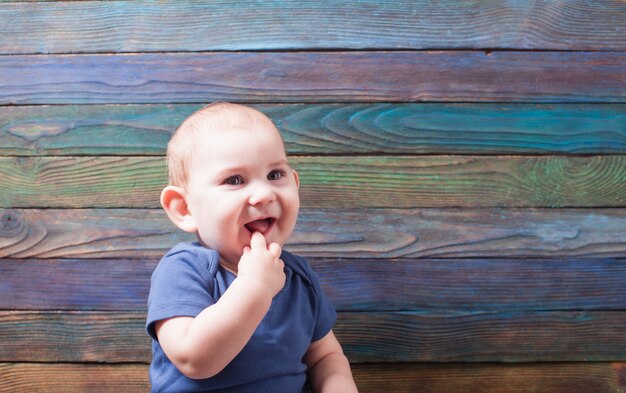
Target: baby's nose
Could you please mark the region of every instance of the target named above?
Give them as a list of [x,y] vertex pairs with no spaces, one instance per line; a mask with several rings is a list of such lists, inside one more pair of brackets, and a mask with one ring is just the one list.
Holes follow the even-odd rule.
[[251,189],[252,191],[250,195],[249,202],[252,205],[265,204],[271,202],[275,199],[275,193],[273,189],[270,185],[265,182],[259,182],[252,185]]

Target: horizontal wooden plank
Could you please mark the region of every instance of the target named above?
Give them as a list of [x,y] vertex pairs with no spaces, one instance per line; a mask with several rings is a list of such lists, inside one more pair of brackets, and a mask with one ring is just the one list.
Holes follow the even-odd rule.
[[419,157],[329,157],[294,160],[294,166],[300,171],[301,193],[304,206],[329,208],[372,207],[395,207],[399,208],[434,207],[621,207],[626,205],[626,156],[563,157],[559,156],[535,157],[483,157],[479,156]]
[[[346,259],[312,258],[308,260],[320,277],[321,285],[339,311],[427,310],[519,311],[528,310],[622,310],[626,304],[626,259],[560,259],[546,260],[456,259],[391,259]],[[129,310],[142,311],[146,308],[151,274],[158,260],[133,259],[63,260],[32,260],[0,259],[0,309],[31,310],[63,309],[68,310]]]
[[0,287],[0,309],[31,310],[37,309],[44,310],[145,310],[150,286],[150,277],[157,263],[155,260],[132,259],[88,260],[26,260],[0,259],[0,276],[2,280]]
[[623,376],[626,371],[626,363],[532,363],[530,364],[366,364],[352,366],[353,375],[361,393],[416,393],[466,392],[479,393],[535,393],[539,392],[562,393],[621,393],[626,391],[626,381]]
[[[620,209],[424,209],[383,209],[321,210],[305,209],[300,212],[299,221],[286,249],[308,257],[351,258],[480,258],[543,257],[626,258],[626,209]],[[191,236],[175,228],[161,210],[132,209],[78,210],[37,209],[17,210],[0,210],[0,258],[159,258],[177,242],[193,240]]]
[[607,312],[480,312],[470,313],[458,312],[444,313],[434,312],[341,313],[338,322],[333,329],[349,359],[354,363],[367,362],[421,361],[436,362],[473,362],[580,361],[618,361],[626,358],[626,340],[623,333],[626,328],[626,312],[621,311]]
[[114,52],[236,50],[285,49],[468,48],[556,49],[561,50],[604,49],[623,50],[626,39],[626,7],[619,1],[548,3],[532,4],[522,1],[486,3],[476,1],[462,2],[395,1],[393,6],[372,0],[355,2],[309,2],[305,1],[239,2],[218,1],[185,3],[164,0],[149,6],[141,3],[118,1],[99,2],[95,1],[36,3],[0,3],[0,53]]
[[[276,123],[284,138],[289,153],[293,155],[386,154],[617,154],[626,152],[626,105],[548,104],[539,105],[529,104],[285,104],[281,105],[255,105]],[[30,156],[35,155],[163,155],[171,133],[184,119],[203,105],[192,104],[154,105],[89,105],[0,107],[0,155]]]
[[[563,393],[621,393],[626,387],[623,376],[626,371],[626,363],[547,363],[513,364],[352,364],[352,371],[360,393],[412,393],[416,392],[433,393],[458,391],[480,393],[500,392],[505,393],[534,393],[538,392]],[[0,392],[12,393],[18,391],[28,391],[34,393],[54,392],[65,393],[82,393],[86,391],[103,393],[134,392],[144,392],[149,391],[148,366],[143,364],[108,365],[98,364],[50,364],[28,363],[0,363]]]
[[0,338],[3,344],[0,348],[0,361],[11,362],[20,361],[47,362],[149,362],[151,358],[151,350],[150,339],[145,330],[145,314],[136,312],[100,313],[92,312],[88,313],[64,311],[28,312],[0,311]]
[[[436,312],[341,312],[333,329],[350,361],[356,363],[379,362],[488,362],[571,361],[620,361],[626,357],[626,339],[623,334],[626,323],[626,311],[566,312]],[[137,312],[106,313],[102,312],[48,312],[0,311],[0,362],[149,362],[151,355],[150,343],[145,328],[145,314]]]
[[56,392],[61,393],[82,393],[86,392],[97,393],[144,393],[150,391],[150,384],[148,376],[148,366],[144,364],[107,365],[99,364],[52,364],[30,363],[0,363],[0,392],[7,393],[23,392],[42,393]]
[[498,52],[488,53],[467,51],[447,52],[421,52],[394,51],[390,52],[309,52],[183,53],[106,55],[32,55],[0,56],[0,105],[27,104],[148,103],[195,103],[219,100],[245,102],[402,102],[425,101],[466,102],[626,102],[626,91],[624,87],[626,52]]
[[[320,208],[350,208],[356,206],[366,208],[467,207],[626,207],[626,155],[564,157],[560,156],[423,156],[291,157],[292,165],[299,171],[301,184],[300,191],[302,206]],[[0,157],[0,183],[6,187],[0,198],[0,207],[21,208],[35,207],[58,208],[159,208],[159,194],[168,180],[163,157],[94,157]]]

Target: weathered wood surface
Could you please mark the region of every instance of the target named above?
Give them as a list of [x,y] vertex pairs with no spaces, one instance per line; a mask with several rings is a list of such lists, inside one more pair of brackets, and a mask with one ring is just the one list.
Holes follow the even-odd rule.
[[[292,157],[291,163],[299,172],[301,182],[300,193],[302,207],[331,208],[348,208],[356,206],[366,208],[464,207],[623,207],[626,203],[626,156],[621,155],[575,157],[557,156],[374,156],[340,157],[330,156]],[[0,207],[101,208],[145,207],[152,208],[159,207],[159,195],[167,180],[165,161],[162,157],[0,157],[0,183],[4,188],[0,197]]]
[[[539,392],[562,393],[623,393],[626,389],[625,373],[626,363],[533,363],[527,364],[370,364],[353,364],[352,369],[360,393],[416,393],[466,392],[485,393],[493,392],[508,393],[534,393]],[[18,364],[0,363],[0,392],[13,393],[17,391],[26,391],[34,393],[54,392],[65,393],[69,392],[126,393],[146,393],[149,389],[148,366],[141,364],[109,365],[101,364],[49,364],[27,363]]]
[[[474,210],[452,209],[347,209],[343,210],[303,209],[300,214],[295,231],[286,247],[290,251],[309,257],[352,258],[462,258],[475,257],[506,258],[517,257],[526,258],[541,257],[626,258],[626,209],[480,209]],[[132,209],[76,210],[38,209],[16,210],[11,209],[0,212],[0,258],[161,258],[168,249],[179,241],[193,241],[193,237],[176,228],[161,210]]]
[[626,351],[626,342],[623,337],[626,326],[626,312],[617,311],[597,312],[477,312],[465,311],[448,313],[437,311],[432,312],[420,312],[340,313],[338,322],[333,329],[351,362],[408,362],[412,361],[429,362],[492,362],[561,361],[620,361]]
[[[284,104],[280,105],[255,105],[275,122],[283,135],[289,153],[293,155],[408,154],[613,154],[626,152],[626,105],[549,104]],[[192,104],[153,105],[80,105],[58,106],[20,106],[0,108],[0,154],[5,156],[62,155],[163,155],[172,131],[188,116],[203,105]]]
[[433,101],[461,102],[626,102],[625,75],[626,52],[494,52],[454,51],[422,52],[391,51],[387,52],[315,52],[185,53],[96,55],[32,55],[0,56],[0,105],[28,104],[149,103],[194,103],[220,100],[264,103],[283,102],[379,102]]
[[162,1],[149,5],[125,1],[74,1],[35,3],[0,3],[0,53],[136,52],[165,51],[323,49],[491,48],[581,50],[624,50],[626,38],[626,6],[619,1],[528,2],[524,1],[488,2],[470,1],[466,2],[394,1],[393,6],[374,0],[354,2],[313,2],[304,1],[240,2],[220,1],[184,3],[173,1]]
[[539,392],[560,393],[623,393],[626,389],[626,363],[542,363],[540,364],[448,364],[444,365],[422,364],[373,364],[353,365],[352,370],[361,393],[416,393],[468,392],[479,393],[535,393]]
[[399,1],[394,4],[371,0],[328,4],[321,2],[152,2],[148,5],[127,1],[0,1],[0,208],[0,246],[0,363],[0,391],[148,391],[147,366],[151,352],[143,321],[151,271],[164,252],[178,241],[192,239],[172,226],[156,203],[165,178],[162,155],[171,131],[200,104],[221,99],[255,104],[277,123],[303,180],[303,209],[295,234],[286,249],[308,256],[340,313],[335,330],[351,361],[360,392],[626,392],[626,236],[626,3],[617,0],[552,2],[455,2]]
[[74,393],[78,392],[103,393],[145,393],[150,391],[150,385],[148,377],[148,366],[144,364],[107,365],[101,364],[52,364],[28,363],[0,363],[0,392],[7,393],[23,392],[36,393]]
[[[626,311],[473,312],[469,311],[448,312],[435,311],[431,312],[341,312],[333,329],[350,361],[354,363],[389,362],[518,362],[541,361],[620,361],[626,349],[623,333],[626,326]],[[144,312],[0,311],[0,362],[149,362],[151,358],[150,340],[145,330],[145,316]]]
[[[309,261],[320,278],[321,285],[339,311],[464,310],[517,311],[540,310],[621,310],[626,304],[626,259],[526,259],[522,260],[500,259],[394,259],[390,260],[376,259],[311,258]],[[147,302],[151,274],[159,259],[33,260],[0,259],[0,310],[106,310],[145,311]]]

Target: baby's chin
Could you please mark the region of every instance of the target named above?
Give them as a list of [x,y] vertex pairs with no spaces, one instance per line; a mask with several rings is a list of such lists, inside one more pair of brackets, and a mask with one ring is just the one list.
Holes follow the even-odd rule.
[[243,254],[243,250],[241,253],[229,255],[225,253],[220,253],[218,250],[220,265],[226,269],[226,270],[230,271],[236,275],[238,271],[238,267],[240,259]]
[[[204,247],[212,250],[217,252],[221,263],[225,262],[232,265],[232,264],[237,265],[243,253],[244,246],[241,246],[241,249],[237,251],[230,251],[220,247],[212,244],[204,240],[199,236],[197,236],[197,241]],[[249,240],[248,243],[249,246]]]

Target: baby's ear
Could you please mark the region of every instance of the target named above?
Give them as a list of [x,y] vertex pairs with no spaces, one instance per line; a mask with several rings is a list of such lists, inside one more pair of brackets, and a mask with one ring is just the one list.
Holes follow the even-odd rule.
[[167,186],[162,191],[160,200],[163,208],[172,222],[181,229],[187,232],[196,232],[197,228],[194,220],[189,209],[189,207],[185,198],[185,192],[181,187],[171,186]]
[[292,169],[292,170],[296,184],[296,185],[299,189],[300,182],[299,181],[299,176],[297,172],[297,171]]

